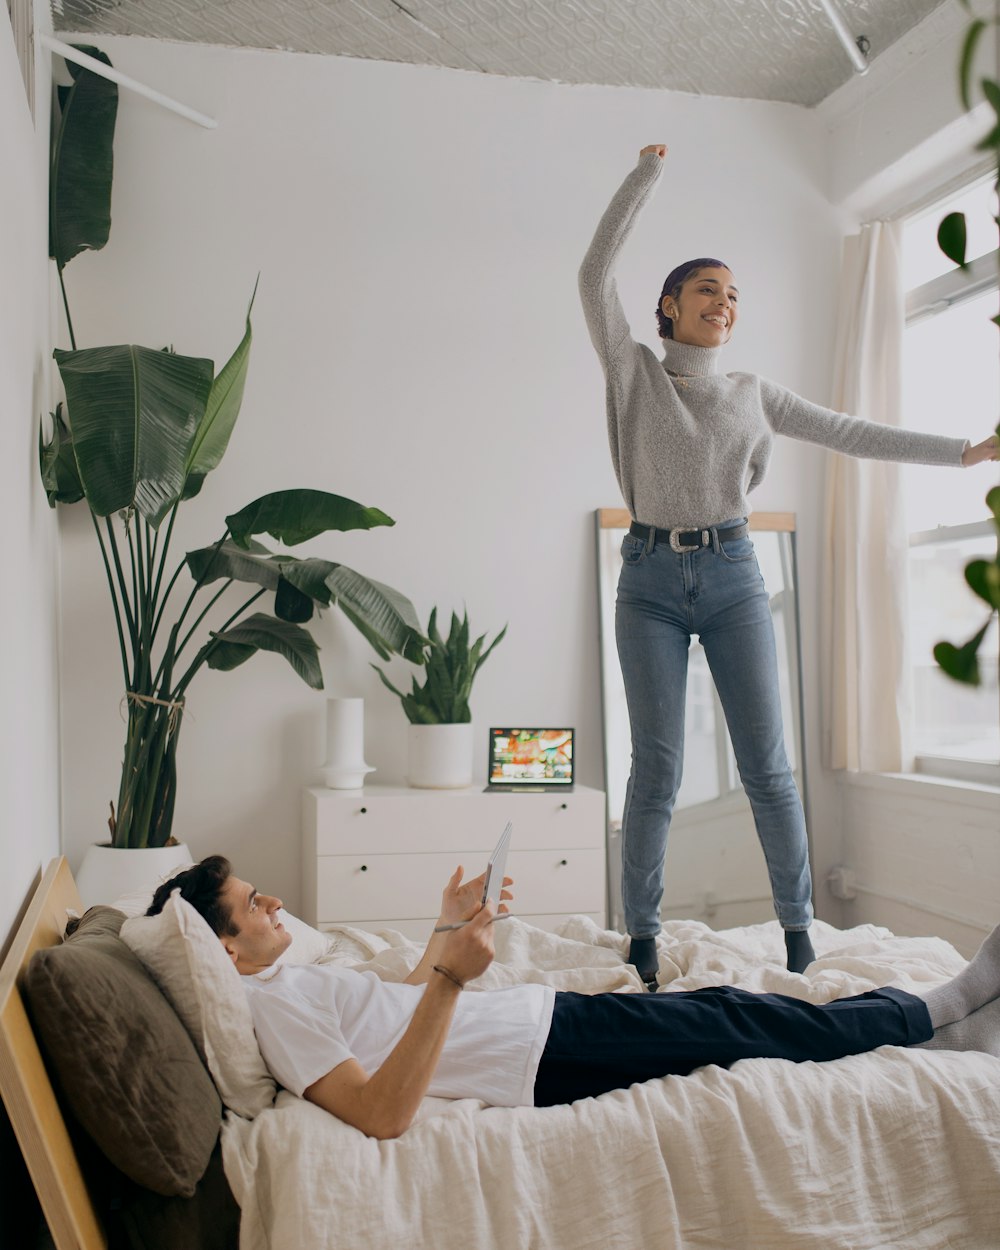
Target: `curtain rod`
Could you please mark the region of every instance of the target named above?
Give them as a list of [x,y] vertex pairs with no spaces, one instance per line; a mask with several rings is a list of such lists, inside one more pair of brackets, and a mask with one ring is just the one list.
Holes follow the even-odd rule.
[[216,128],[218,124],[216,120],[189,107],[123,74],[112,67],[45,33],[41,33],[39,37],[42,44],[52,52],[126,88],[173,112],[205,128]]

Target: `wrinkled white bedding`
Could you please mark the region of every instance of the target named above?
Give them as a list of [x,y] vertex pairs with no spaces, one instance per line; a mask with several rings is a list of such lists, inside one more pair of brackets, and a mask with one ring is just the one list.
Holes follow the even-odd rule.
[[[746,1059],[728,1070],[708,1066],[687,1077],[670,1077],[565,1107],[500,1109],[428,1098],[415,1124],[398,1140],[379,1143],[285,1092],[252,1122],[228,1113],[222,1134],[226,1174],[242,1210],[240,1250],[398,1250],[403,1246],[442,1250],[629,1250],[652,1247],[689,1250],[997,1250],[1000,1245],[1000,1058],[891,1047],[826,1064]],[[890,983],[915,992],[949,978],[965,963],[950,945],[937,938],[900,938],[872,925],[841,931],[817,921],[812,932],[818,958],[803,977],[783,970],[783,937],[776,923],[716,932],[697,922],[668,922],[660,939],[662,992],[722,983],[784,993],[820,1002]],[[511,919],[497,928],[497,961],[480,983],[485,988],[531,978],[568,990],[640,989],[622,960],[625,939],[578,916],[556,936]],[[391,931],[378,937],[345,926],[335,931],[324,959],[371,967],[389,979],[406,975],[420,948]]]

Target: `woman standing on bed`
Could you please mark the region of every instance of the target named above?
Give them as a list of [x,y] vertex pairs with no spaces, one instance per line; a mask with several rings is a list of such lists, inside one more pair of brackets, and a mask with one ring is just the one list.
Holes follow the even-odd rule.
[[580,290],[588,328],[605,373],[608,429],[614,469],[633,522],[624,540],[616,610],[616,635],[631,724],[632,763],[623,816],[622,883],[625,923],[631,938],[629,959],[647,985],[655,979],[666,838],[682,771],[685,691],[690,637],[698,633],[723,706],[737,762],[767,863],[776,913],[785,933],[788,968],[801,972],[814,957],[808,931],[812,920],[810,871],[803,808],[785,752],[774,640],[768,599],[748,534],[747,494],[762,481],[777,433],[864,458],[958,466],[999,458],[996,435],[972,447],[963,439],[920,434],[832,412],[750,373],[723,374],[720,357],[739,316],[739,294],[730,269],[718,259],[701,258],[680,264],[666,277],[656,312],[665,358],[633,339],[618,297],[613,267],[633,225],[662,175],[666,146],[646,146],[602,218],[580,271]]

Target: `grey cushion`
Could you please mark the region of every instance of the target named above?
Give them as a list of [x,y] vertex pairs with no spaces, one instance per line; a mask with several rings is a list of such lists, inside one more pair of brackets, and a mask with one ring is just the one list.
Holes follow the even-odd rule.
[[125,915],[103,905],[89,910],[63,945],[36,952],[26,973],[25,994],[38,1037],[63,1098],[83,1128],[112,1163],[135,1182],[161,1194],[191,1196],[207,1166],[220,1131],[222,1107],[215,1087],[179,1018],[131,950],[117,936]]

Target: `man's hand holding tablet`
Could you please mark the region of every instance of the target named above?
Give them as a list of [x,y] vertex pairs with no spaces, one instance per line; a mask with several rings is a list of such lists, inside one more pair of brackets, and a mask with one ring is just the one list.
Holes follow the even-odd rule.
[[[502,919],[509,915],[504,900],[512,899],[512,892],[502,888],[513,883],[511,878],[504,875],[507,855],[513,824],[508,822],[489,860],[485,873],[461,885],[461,869],[457,870],[445,889],[442,901],[442,915],[466,912],[477,903],[481,906],[492,896],[502,908],[493,920]],[[454,923],[443,924],[436,927],[433,932],[438,933],[463,927],[469,920],[461,920]]]

